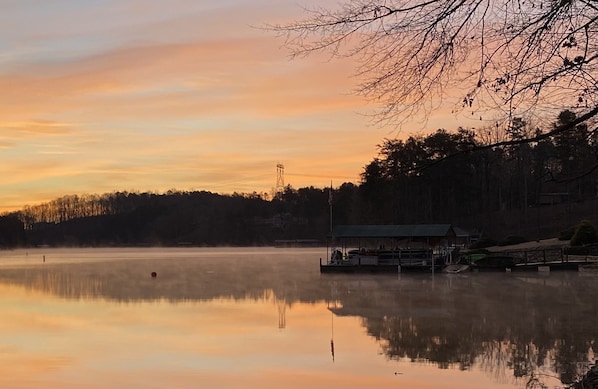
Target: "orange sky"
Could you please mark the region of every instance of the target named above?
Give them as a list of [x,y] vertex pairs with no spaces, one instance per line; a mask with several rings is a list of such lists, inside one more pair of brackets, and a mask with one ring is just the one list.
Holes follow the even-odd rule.
[[[404,125],[402,129],[373,127],[366,116],[376,107],[351,93],[358,81],[352,76],[355,69],[351,61],[328,61],[326,55],[290,61],[280,39],[256,26],[301,18],[310,1],[225,0],[216,2],[182,0],[170,1],[123,0],[91,1],[55,0],[51,5],[29,2],[9,2],[0,15],[0,91],[0,213],[47,201],[65,195],[127,191],[206,190],[219,193],[271,192],[276,184],[276,163],[285,164],[285,183],[294,187],[338,185],[349,181],[357,183],[363,167],[376,156],[376,146],[386,137],[402,136],[442,127],[452,131],[460,125],[454,117],[432,115],[426,129],[419,118],[413,118],[413,126]],[[334,7],[337,1],[311,1],[312,4]]]

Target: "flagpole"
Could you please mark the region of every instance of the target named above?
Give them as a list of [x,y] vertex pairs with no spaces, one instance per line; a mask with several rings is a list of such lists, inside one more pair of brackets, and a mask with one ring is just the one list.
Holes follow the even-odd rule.
[[331,181],[331,185],[330,185],[328,202],[329,202],[330,225],[330,231],[331,241],[332,245],[334,243],[333,228],[333,210],[332,205],[333,201],[332,192],[332,179]]

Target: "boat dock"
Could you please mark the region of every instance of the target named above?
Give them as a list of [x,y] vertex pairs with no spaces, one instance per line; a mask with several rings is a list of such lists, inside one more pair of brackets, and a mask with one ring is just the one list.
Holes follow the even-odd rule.
[[577,270],[581,267],[592,266],[598,265],[598,256],[580,255],[569,255],[564,247],[549,247],[551,248],[504,251],[489,253],[484,259],[472,263],[472,270],[477,271],[495,270],[500,271],[546,271]]
[[[456,245],[456,232],[451,224],[424,224],[420,225],[343,225],[335,227],[331,232],[331,253],[325,261],[320,260],[320,273],[349,273],[366,272],[373,273],[434,272],[459,273],[470,271],[537,271],[541,272],[565,270],[578,270],[582,267],[598,267],[598,245],[596,251],[582,251],[569,247],[569,243],[551,239],[533,242],[527,242],[523,245],[505,246],[474,250],[460,250],[460,246]],[[572,255],[583,252],[588,255]]]

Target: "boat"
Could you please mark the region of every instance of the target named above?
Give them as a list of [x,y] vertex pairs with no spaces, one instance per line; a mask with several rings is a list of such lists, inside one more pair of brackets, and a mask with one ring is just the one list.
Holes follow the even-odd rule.
[[339,226],[331,230],[331,241],[339,245],[332,245],[325,262],[320,258],[320,273],[352,273],[361,272],[384,273],[413,272],[440,272],[447,265],[451,263],[451,251],[447,248],[449,243],[455,236],[452,226],[447,224],[435,225],[361,225]]
[[441,271],[446,265],[446,257],[437,254],[431,249],[411,249],[405,248],[401,249],[397,248],[389,250],[383,248],[381,249],[363,248],[347,250],[345,254],[338,248],[332,249],[329,260],[324,264],[320,259],[320,269],[321,273],[349,273],[360,272],[383,273],[416,272],[428,272]]
[[458,264],[450,264],[445,267],[442,271],[446,273],[454,274],[467,272],[471,271],[471,269],[470,265],[457,263]]

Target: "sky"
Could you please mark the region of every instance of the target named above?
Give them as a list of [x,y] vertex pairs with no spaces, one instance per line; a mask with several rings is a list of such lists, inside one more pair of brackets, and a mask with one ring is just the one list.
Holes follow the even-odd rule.
[[[55,0],[48,2],[29,0],[3,0],[0,21],[0,213],[53,200],[64,195],[101,194],[119,191],[155,192],[205,190],[216,193],[271,193],[277,184],[277,163],[284,165],[284,184],[295,188],[337,186],[345,182],[359,183],[360,172],[377,154],[377,147],[384,139],[399,136],[396,128],[373,127],[369,117],[376,107],[353,92],[359,81],[354,77],[355,63],[350,60],[330,60],[326,54],[291,60],[281,38],[259,27],[303,18],[310,3],[333,8],[338,1],[290,0]],[[457,119],[431,117],[427,125],[431,128],[457,129]],[[426,131],[419,119],[412,132]],[[412,135],[410,130],[401,129],[401,135]]]

